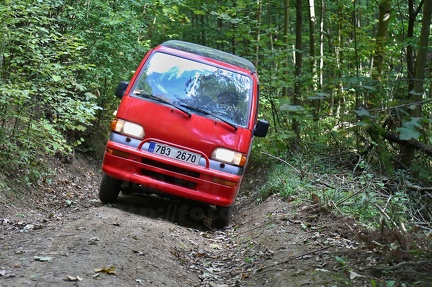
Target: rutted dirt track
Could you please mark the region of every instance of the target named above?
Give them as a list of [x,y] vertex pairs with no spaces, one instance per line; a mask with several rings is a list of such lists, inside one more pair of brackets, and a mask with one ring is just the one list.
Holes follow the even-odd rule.
[[[400,252],[389,253],[386,248],[390,243],[364,231],[352,220],[336,217],[313,205],[295,206],[274,195],[259,205],[254,202],[254,175],[247,178],[236,208],[232,227],[222,231],[209,228],[208,207],[194,203],[145,195],[121,196],[115,205],[102,205],[97,198],[97,190],[100,178],[98,165],[79,155],[72,165],[59,166],[55,180],[41,187],[43,196],[36,197],[35,191],[31,195],[32,201],[24,200],[22,206],[11,207],[4,202],[0,202],[0,286],[371,286],[372,279],[380,286],[386,286],[383,270],[398,278],[395,282],[419,282],[417,286],[430,286],[432,264],[428,260],[404,265]],[[259,167],[249,172],[260,174]],[[394,262],[393,268],[389,268],[389,262]]]

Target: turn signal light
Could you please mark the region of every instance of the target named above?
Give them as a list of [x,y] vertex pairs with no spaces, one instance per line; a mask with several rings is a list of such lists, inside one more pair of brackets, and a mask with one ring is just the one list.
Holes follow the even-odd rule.
[[107,148],[106,151],[108,154],[124,158],[128,159],[129,157],[129,153],[113,149],[109,148]]
[[216,183],[224,185],[231,187],[235,187],[237,184],[236,182],[223,179],[215,177],[213,177],[212,180],[215,184]]

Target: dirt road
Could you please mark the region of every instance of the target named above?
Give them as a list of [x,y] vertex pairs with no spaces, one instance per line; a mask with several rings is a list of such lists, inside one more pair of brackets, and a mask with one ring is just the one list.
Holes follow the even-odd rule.
[[[255,184],[252,179],[247,179],[237,205],[232,226],[225,230],[212,230],[209,226],[208,207],[195,203],[146,195],[121,196],[116,204],[104,205],[97,198],[97,188],[100,177],[97,164],[79,156],[72,165],[58,167],[56,179],[41,186],[42,197],[32,192],[21,206],[1,205],[0,222],[0,286],[229,286],[371,286],[372,281],[384,284],[389,281],[378,272],[377,265],[388,259],[388,255],[381,251],[379,246],[369,246],[372,235],[365,241],[358,236],[365,233],[354,221],[335,216],[314,205],[307,204],[295,205],[276,196],[271,197],[261,204],[256,204],[253,194]],[[398,272],[401,283],[406,273]],[[420,277],[420,285],[427,282]]]

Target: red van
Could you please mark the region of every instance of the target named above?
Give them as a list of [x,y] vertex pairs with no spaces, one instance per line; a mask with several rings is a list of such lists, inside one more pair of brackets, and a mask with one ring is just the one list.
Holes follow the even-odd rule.
[[209,204],[215,207],[213,222],[214,227],[222,228],[229,224],[235,202],[246,168],[254,136],[264,137],[267,133],[269,126],[268,122],[257,119],[258,103],[258,77],[254,65],[246,59],[215,49],[182,41],[173,40],[165,42],[148,52],[140,64],[130,82],[121,82],[117,88],[116,95],[121,101],[111,126],[112,131],[107,143],[102,166],[103,174],[100,186],[99,197],[102,202],[111,202],[116,200],[120,191],[125,194],[141,191],[161,192]]

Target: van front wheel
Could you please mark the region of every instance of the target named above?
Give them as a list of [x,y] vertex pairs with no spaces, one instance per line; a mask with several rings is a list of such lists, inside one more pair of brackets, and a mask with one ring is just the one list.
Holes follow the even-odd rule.
[[234,204],[231,206],[226,207],[216,206],[216,210],[212,222],[213,227],[219,229],[227,227],[230,223],[234,208]]
[[120,191],[121,181],[113,178],[105,174],[104,173],[100,184],[99,193],[99,199],[104,203],[112,202],[116,200],[118,197]]

